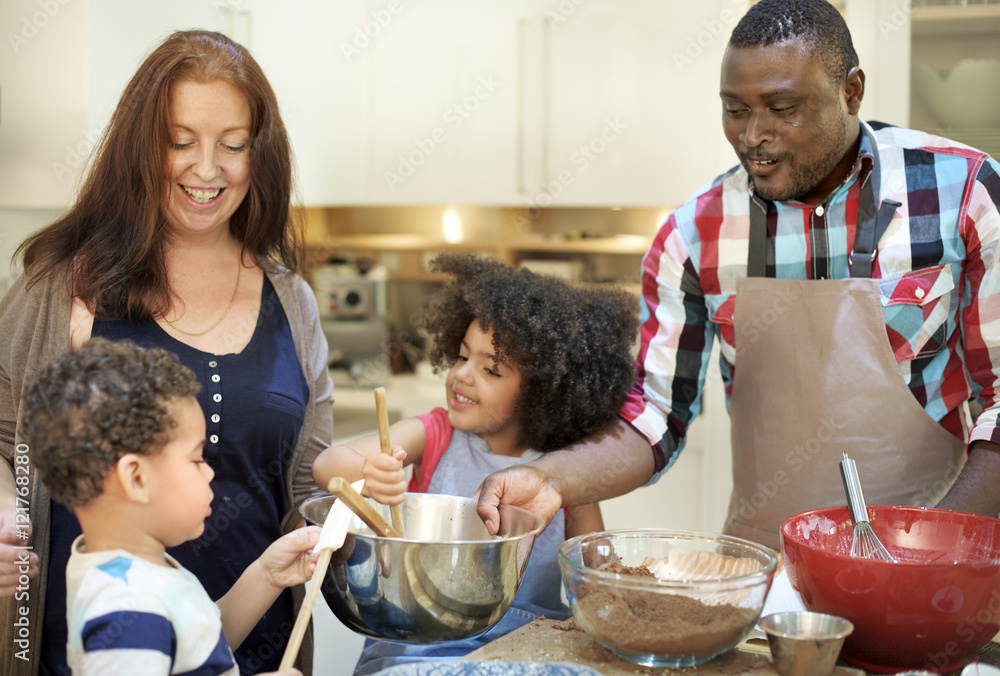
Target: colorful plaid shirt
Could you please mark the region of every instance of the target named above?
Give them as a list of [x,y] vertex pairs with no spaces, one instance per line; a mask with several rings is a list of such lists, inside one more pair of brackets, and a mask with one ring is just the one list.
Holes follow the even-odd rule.
[[[953,141],[911,130],[871,122],[878,149],[881,177],[880,198],[902,202],[877,246],[871,277],[879,282],[888,338],[903,378],[915,398],[942,427],[966,442],[982,439],[1000,442],[998,426],[1000,367],[1000,163],[983,153]],[[746,171],[739,165],[710,183],[671,213],[642,262],[641,347],[637,358],[638,378],[620,414],[647,438],[653,447],[658,472],[670,467],[683,447],[686,431],[697,415],[714,339],[721,341],[719,362],[729,407],[737,362],[733,321],[737,282],[747,276],[750,182]],[[766,276],[784,279],[841,279],[850,277],[849,256],[853,247],[861,183],[877,160],[864,133],[858,159],[850,177],[820,205],[776,201],[768,218]],[[967,400],[977,396],[984,411],[973,426]]]

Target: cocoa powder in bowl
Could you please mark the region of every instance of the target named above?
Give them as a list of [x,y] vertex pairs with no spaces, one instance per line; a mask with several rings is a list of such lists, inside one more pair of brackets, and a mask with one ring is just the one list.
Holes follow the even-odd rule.
[[[598,642],[632,654],[701,656],[710,655],[737,643],[757,617],[755,610],[724,603],[716,605],[680,594],[645,591],[624,588],[618,589],[592,583],[583,583],[577,587],[573,612],[578,623]],[[645,567],[630,567],[615,563],[601,568],[607,572],[650,578],[656,577]]]

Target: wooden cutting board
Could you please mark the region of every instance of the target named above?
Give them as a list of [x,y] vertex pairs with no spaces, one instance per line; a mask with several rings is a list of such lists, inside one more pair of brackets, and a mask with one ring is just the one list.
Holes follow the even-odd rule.
[[[566,662],[584,665],[608,676],[633,676],[637,674],[683,674],[687,676],[776,676],[765,642],[757,646],[746,646],[742,649],[731,650],[700,666],[673,669],[645,667],[621,659],[595,642],[572,620],[562,622],[541,618],[464,656],[463,660],[497,660],[511,662]],[[838,666],[830,676],[865,676],[862,670]]]

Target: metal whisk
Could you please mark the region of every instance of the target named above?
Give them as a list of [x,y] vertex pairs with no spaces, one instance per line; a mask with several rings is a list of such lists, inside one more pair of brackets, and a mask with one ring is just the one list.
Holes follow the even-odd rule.
[[890,554],[874,533],[868,518],[868,512],[855,462],[843,450],[843,459],[840,464],[840,469],[854,526],[851,550],[851,556],[858,557],[879,559],[885,561],[895,562],[895,558]]

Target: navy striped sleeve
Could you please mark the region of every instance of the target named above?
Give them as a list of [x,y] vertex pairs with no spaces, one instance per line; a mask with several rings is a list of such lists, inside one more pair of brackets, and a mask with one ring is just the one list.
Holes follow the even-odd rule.
[[85,653],[116,649],[133,649],[158,651],[173,659],[176,651],[176,636],[172,624],[166,617],[153,613],[130,611],[125,610],[113,612],[91,619],[85,623],[82,633],[82,638]]

